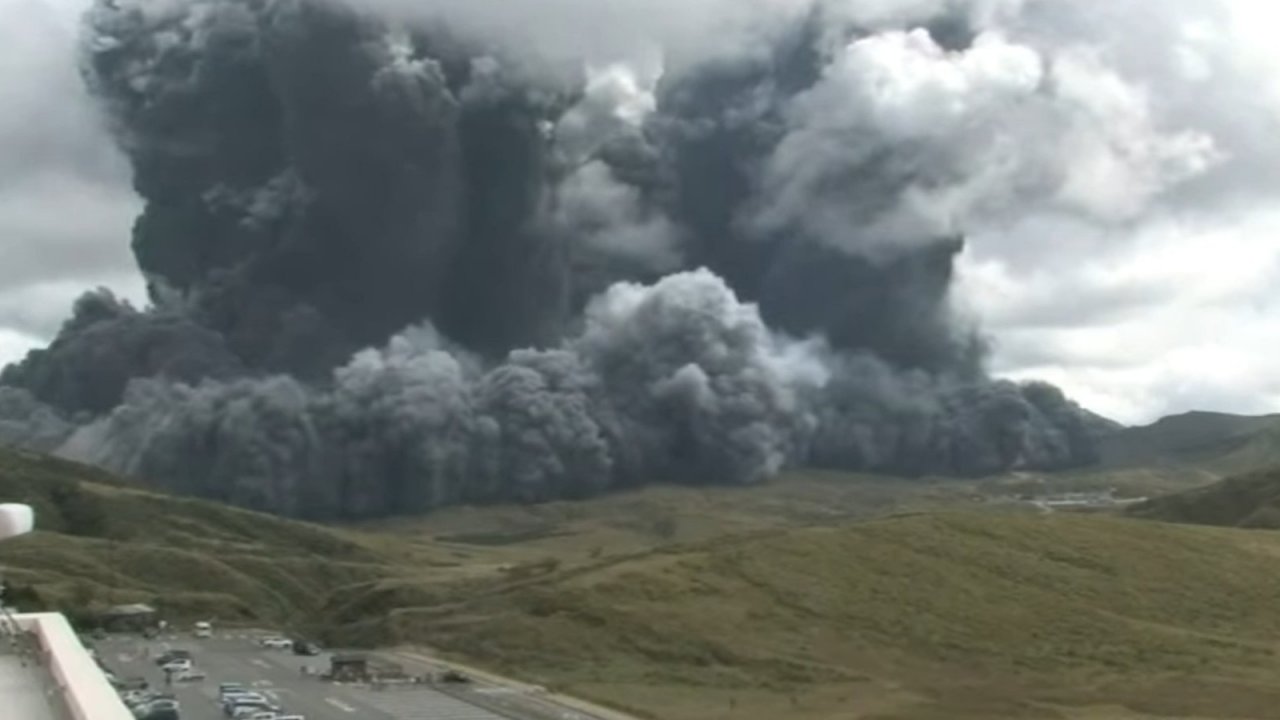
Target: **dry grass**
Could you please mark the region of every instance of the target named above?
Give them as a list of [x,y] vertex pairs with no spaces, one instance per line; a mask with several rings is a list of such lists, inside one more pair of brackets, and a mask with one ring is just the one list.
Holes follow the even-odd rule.
[[33,504],[37,509],[38,533],[8,542],[0,550],[0,563],[20,605],[61,610],[80,618],[112,603],[153,602],[173,618],[216,617],[225,621],[280,621],[309,625],[320,621],[319,613],[333,588],[364,584],[420,567],[428,567],[436,557],[424,546],[286,520],[213,503],[144,492],[87,467],[27,454],[0,450],[0,498]]
[[1272,610],[1280,589],[1280,539],[1237,531],[1174,526],[1102,517],[1050,517],[943,514],[888,519],[839,528],[770,532],[751,538],[650,553],[587,571],[566,572],[522,586],[446,599],[446,605],[394,611],[386,622],[394,635],[411,637],[467,658],[658,718],[875,718],[1272,717],[1280,695],[1275,638],[1280,637],[1280,616]]
[[657,487],[585,502],[526,507],[450,509],[430,516],[344,529],[324,528],[192,500],[147,493],[78,466],[0,451],[0,496],[37,505],[43,532],[32,541],[7,543],[0,554],[10,579],[34,592],[39,602],[66,609],[137,600],[158,603],[174,614],[325,627],[334,641],[391,644],[410,641],[658,720],[1085,718],[1271,718],[1280,700],[1280,612],[1280,535],[1104,517],[989,512],[983,497],[1013,492],[1118,486],[1142,494],[1204,481],[1202,471],[1103,471],[1060,476],[1024,475],[982,482],[913,482],[808,472],[762,487],[737,490]]

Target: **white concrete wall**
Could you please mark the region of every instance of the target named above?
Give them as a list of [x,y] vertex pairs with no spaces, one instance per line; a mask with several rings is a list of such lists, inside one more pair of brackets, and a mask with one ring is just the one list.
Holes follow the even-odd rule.
[[64,616],[57,613],[41,613],[15,616],[20,626],[35,633],[39,641],[43,661],[57,683],[73,720],[133,720],[133,715],[123,704],[99,667],[84,647]]

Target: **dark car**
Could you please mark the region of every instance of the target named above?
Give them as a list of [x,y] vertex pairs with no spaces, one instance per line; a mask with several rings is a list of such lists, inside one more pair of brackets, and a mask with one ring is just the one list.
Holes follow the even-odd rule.
[[442,673],[440,677],[441,681],[447,683],[470,683],[471,679],[467,676],[456,670],[450,669]]
[[192,654],[189,650],[174,649],[165,652],[155,658],[155,664],[162,666],[176,660],[192,660]]
[[292,643],[292,647],[294,655],[311,656],[319,655],[321,651],[320,647],[316,644],[312,642],[298,639],[294,639]]

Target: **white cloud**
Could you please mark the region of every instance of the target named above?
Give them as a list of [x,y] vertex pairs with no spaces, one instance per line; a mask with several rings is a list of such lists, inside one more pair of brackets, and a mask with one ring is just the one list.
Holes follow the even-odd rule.
[[[1119,156],[1152,149],[1145,139],[1155,131],[1183,138],[1149,155],[1175,158],[1170,180],[1145,193],[1146,179],[1094,162],[1075,163],[1077,195],[1097,209],[1123,198],[1111,223],[1102,212],[1088,219],[1031,211],[1006,224],[977,227],[963,263],[958,298],[982,317],[996,343],[995,370],[1013,378],[1039,377],[1055,382],[1089,406],[1125,422],[1147,422],[1167,413],[1198,409],[1249,412],[1280,411],[1280,367],[1269,358],[1280,339],[1280,80],[1280,52],[1270,36],[1280,12],[1269,3],[1222,0],[1175,0],[1157,5],[1151,0],[1118,0],[1102,5],[1047,3],[1007,24],[1010,34],[1058,56],[1082,53],[1097,60],[1097,67],[1074,78],[1083,88],[1077,97],[1097,105],[1113,126]],[[1189,148],[1210,140],[1214,149],[1198,167]]]
[[[924,30],[886,32],[854,40],[839,52],[819,83],[799,98],[790,118],[791,131],[771,160],[766,176],[767,200],[758,219],[767,228],[799,225],[854,252],[890,253],[905,244],[961,230],[972,233],[1051,212],[1106,226],[1143,219],[1162,196],[1213,168],[1220,157],[1213,137],[1206,132],[1161,122],[1140,79],[1130,80],[1106,65],[1100,50],[1082,44],[1043,50],[996,29],[983,32],[964,52],[947,52]],[[858,191],[849,197],[850,168],[859,172]]]
[[980,251],[965,257],[960,294],[986,320],[987,328],[997,339],[996,371],[1015,378],[1039,377],[1056,383],[1093,408],[1124,422],[1146,422],[1168,413],[1197,409],[1262,413],[1280,409],[1280,365],[1271,361],[1280,341],[1280,211],[1260,212],[1235,221],[1203,224],[1165,222],[1143,229],[1138,237],[1104,246],[1103,251],[1023,272],[999,256],[982,257]]

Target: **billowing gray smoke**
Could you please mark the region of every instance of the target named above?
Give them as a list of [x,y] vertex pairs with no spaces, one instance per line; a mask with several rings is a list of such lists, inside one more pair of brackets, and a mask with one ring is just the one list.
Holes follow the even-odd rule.
[[[899,473],[980,475],[1015,468],[1063,468],[1092,461],[1097,421],[1052,387],[992,381],[983,373],[984,342],[949,306],[953,268],[964,241],[935,202],[950,186],[966,186],[966,156],[935,138],[894,137],[874,108],[836,110],[853,45],[876,34],[857,20],[818,11],[798,15],[754,49],[673,55],[651,96],[618,72],[580,72],[570,62],[539,62],[443,15],[390,19],[322,0],[100,0],[86,20],[85,74],[134,170],[136,189],[146,203],[132,242],[155,306],[140,312],[101,292],[84,296],[55,342],[0,375],[0,441],[52,449],[181,491],[305,517],[362,517],[420,511],[450,503],[583,497],[649,482],[746,484],[798,463]],[[976,40],[965,15],[951,6],[916,19],[927,30],[893,36],[962,53]]]

